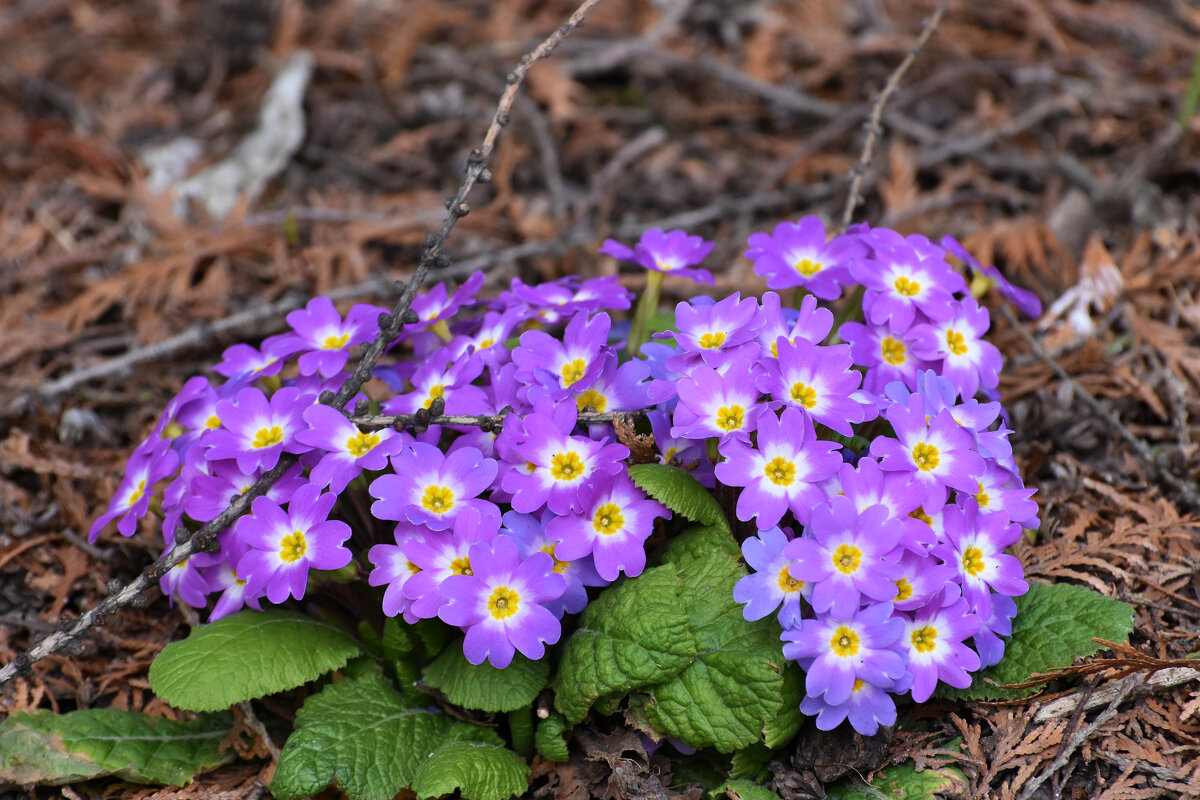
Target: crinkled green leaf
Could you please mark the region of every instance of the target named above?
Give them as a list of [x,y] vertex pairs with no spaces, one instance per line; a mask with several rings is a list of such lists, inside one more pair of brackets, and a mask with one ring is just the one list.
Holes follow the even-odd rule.
[[511,664],[503,669],[498,669],[486,663],[476,666],[466,660],[460,641],[445,648],[439,656],[425,668],[424,679],[426,683],[442,692],[450,702],[463,707],[488,712],[505,712],[529,706],[546,685],[549,674],[549,663],[545,660],[533,661],[517,653]]
[[515,795],[522,795],[528,786],[529,767],[516,753],[501,746],[461,741],[445,745],[430,755],[421,765],[413,781],[413,790],[419,798],[439,797],[460,790],[464,800],[506,800]]
[[775,751],[763,744],[757,743],[748,747],[737,750],[731,756],[728,775],[731,780],[741,779],[755,781],[765,780],[770,776],[766,766]]
[[729,523],[719,504],[708,490],[701,485],[694,477],[684,470],[665,464],[648,463],[631,466],[628,470],[629,475],[638,486],[650,496],[680,515],[695,522],[729,531]]
[[1004,657],[1000,663],[974,675],[972,685],[966,689],[946,689],[939,694],[952,699],[1001,700],[1027,696],[1032,690],[1006,690],[987,681],[1006,685],[1025,682],[1032,674],[1071,665],[1075,658],[1090,655],[1103,648],[1091,640],[1095,637],[1114,642],[1126,642],[1133,626],[1133,608],[1127,604],[1109,598],[1089,588],[1068,584],[1054,584],[1032,581],[1027,595],[1016,598],[1017,610],[1011,639],[1007,642]]
[[647,570],[635,579],[627,580],[608,588],[585,609],[575,631],[567,641],[561,655],[556,683],[556,705],[570,722],[579,723],[597,698],[613,695],[618,697],[630,691],[670,680],[691,663],[696,653],[696,644],[689,630],[689,621],[683,609],[674,567],[669,565]]
[[883,798],[894,798],[898,800],[933,800],[948,796],[960,796],[967,786],[963,772],[953,767],[945,767],[917,772],[912,760],[886,767],[877,774],[870,784],[865,784],[858,778],[847,779],[833,786],[825,787],[830,800],[879,800]]
[[58,785],[101,776],[114,776],[136,783],[182,785],[189,783],[198,772],[215,767],[229,760],[232,755],[219,752],[219,744],[231,728],[231,720],[225,715],[203,717],[195,721],[181,722],[154,717],[138,712],[109,709],[87,709],[57,715],[47,711],[14,713],[0,724],[0,782]]
[[359,647],[346,632],[329,624],[298,613],[273,609],[260,612],[246,610],[193,630],[186,639],[167,645],[156,658],[149,671],[150,686],[156,694],[175,706],[195,711],[224,710],[237,703],[294,688],[344,666],[349,658],[359,653]]
[[316,794],[335,782],[352,800],[388,800],[411,783],[429,754],[447,742],[473,740],[499,745],[500,739],[489,729],[458,722],[443,714],[405,700],[382,676],[375,675],[333,683],[304,702],[297,715],[293,732],[283,747],[270,791],[281,800]]
[[[733,599],[733,586],[747,572],[735,555],[737,548],[729,534],[712,527],[694,527],[672,542],[665,558],[678,566],[680,604],[687,616],[698,654],[689,666],[672,679],[658,684],[630,704],[657,732],[679,738],[694,748],[711,747],[727,753],[763,740],[769,726],[773,742],[794,732],[794,708],[800,703],[799,680],[784,681],[784,670],[791,668],[783,656],[777,627],[771,618],[748,623],[742,615],[742,606]],[[780,725],[777,719],[782,712],[791,716]]]
[[551,711],[545,719],[539,720],[535,735],[535,745],[538,753],[548,761],[557,762],[566,762],[569,757],[569,747],[567,739],[567,734],[569,727],[565,718],[561,713]]
[[713,800],[761,800],[779,800],[779,795],[749,780],[735,779],[727,781],[715,790],[709,792],[709,797]]

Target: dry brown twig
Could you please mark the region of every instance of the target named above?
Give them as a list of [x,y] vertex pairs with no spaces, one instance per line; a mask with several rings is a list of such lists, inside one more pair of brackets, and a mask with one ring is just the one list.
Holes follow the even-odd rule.
[[[447,213],[437,233],[427,236],[416,270],[410,280],[397,286],[400,295],[389,314],[380,315],[380,335],[367,346],[357,367],[336,394],[323,393],[321,401],[341,411],[369,379],[376,363],[389,344],[397,339],[409,319],[411,302],[431,270],[448,267],[448,259],[441,250],[458,220],[470,212],[465,199],[477,182],[486,182],[490,177],[487,166],[501,130],[506,126],[519,89],[532,64],[546,57],[583,21],[587,14],[600,0],[584,0],[565,23],[522,58],[517,67],[506,76],[507,84],[482,142],[469,156],[464,179],[455,196],[446,202]],[[263,475],[255,485],[235,498],[224,512],[194,533],[182,527],[176,534],[177,544],[165,555],[146,568],[135,580],[122,587],[116,580],[110,586],[109,595],[100,604],[42,640],[27,652],[19,654],[0,670],[0,687],[29,670],[31,664],[55,652],[80,648],[81,635],[121,608],[145,604],[145,592],[166,572],[196,553],[217,546],[216,536],[248,510],[253,499],[263,495],[297,459],[286,454],[275,467]]]

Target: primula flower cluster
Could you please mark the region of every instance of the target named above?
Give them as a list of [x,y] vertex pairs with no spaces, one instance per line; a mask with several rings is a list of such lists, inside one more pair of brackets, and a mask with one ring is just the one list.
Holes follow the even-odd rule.
[[[126,479],[90,534],[93,541],[111,521],[128,537],[153,510],[169,549],[181,526],[195,531],[289,453],[296,462],[247,515],[218,535],[219,551],[195,555],[162,578],[164,593],[196,607],[212,604],[210,618],[306,596],[320,582],[360,570],[381,593],[382,611],[411,623],[436,618],[461,630],[467,660],[505,668],[518,653],[537,660],[561,637],[566,616],[583,610],[598,588],[647,568],[646,541],[672,514],[630,479],[631,454],[611,422],[580,422],[581,412],[643,412],[642,432],[652,433],[658,461],[688,470],[702,485],[736,488],[735,515],[758,530],[741,544],[750,571],[733,590],[748,620],[777,617],[784,655],[806,671],[805,711],[825,730],[847,721],[863,734],[896,721],[895,696],[927,701],[940,683],[966,687],[973,672],[1001,659],[1018,596],[1027,589],[1019,562],[1004,551],[1037,522],[1037,508],[1016,469],[996,393],[1001,356],[983,337],[991,322],[969,288],[993,285],[1029,313],[1037,300],[977,263],[957,244],[860,226],[830,240],[818,219],[808,217],[750,237],[746,254],[770,290],[759,297],[696,298],[675,308],[675,329],[658,333],[631,359],[622,353],[626,326],[610,314],[631,308],[632,295],[613,278],[567,279],[532,287],[518,280],[491,302],[480,299],[481,273],[453,291],[441,284],[413,302],[416,318],[374,373],[389,393],[358,398],[387,413],[441,412],[503,418],[499,425],[429,425],[417,429],[361,427],[320,399],[344,383],[350,349],[377,337],[380,308],[360,303],[343,317],[326,297],[287,316],[292,330],[256,346],[234,345],[214,369],[225,380],[191,379],[129,461]],[[600,251],[666,275],[711,284],[704,262],[714,244],[681,231],[650,230],[632,247],[609,240]],[[946,258],[963,259],[977,277],[970,285]]]

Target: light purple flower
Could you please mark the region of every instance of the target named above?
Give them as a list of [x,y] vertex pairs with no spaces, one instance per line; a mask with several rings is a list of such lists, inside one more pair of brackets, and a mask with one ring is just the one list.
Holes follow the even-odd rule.
[[135,449],[126,465],[126,473],[105,513],[95,520],[89,532],[89,542],[95,542],[103,529],[113,520],[118,520],[117,529],[124,536],[131,536],[136,532],[137,522],[148,513],[153,487],[158,481],[175,473],[179,466],[179,457],[172,449],[171,439],[148,439]]
[[[196,521],[207,522],[217,517],[227,509],[235,497],[248,491],[261,477],[261,471],[242,472],[233,460],[201,462],[210,472],[202,472],[197,466],[186,464],[181,475],[185,481],[186,492],[182,499],[184,509],[189,517]],[[293,493],[307,482],[302,475],[302,465],[294,464],[271,486],[266,495],[280,505],[286,504]]]
[[913,675],[912,696],[916,702],[923,703],[931,697],[939,681],[958,688],[968,688],[972,680],[969,673],[980,668],[980,658],[964,642],[978,631],[981,619],[972,613],[966,600],[960,598],[951,605],[931,604],[916,612],[911,619],[905,619],[905,631],[900,641],[908,653],[908,670]]
[[649,366],[640,359],[633,359],[620,365],[618,356],[610,351],[604,359],[604,365],[599,374],[587,389],[573,394],[577,409],[581,412],[589,408],[599,412],[643,409],[650,405],[645,382],[650,373]]
[[1019,310],[1031,318],[1038,318],[1042,312],[1042,303],[1036,294],[1013,284],[1004,277],[994,265],[984,266],[974,257],[952,236],[946,235],[941,241],[941,246],[965,262],[975,276],[972,282],[973,294],[975,281],[982,279],[988,284],[995,287],[999,293]]
[[[404,554],[404,549],[410,540],[421,540],[428,529],[401,522],[395,527],[394,536],[395,544],[382,543],[373,545],[368,552],[368,558],[374,567],[369,576],[369,585],[386,587],[382,601],[382,610],[387,617],[402,614],[405,621],[411,625],[421,618],[410,610],[415,599],[404,592],[407,581],[422,570]],[[430,589],[434,599],[434,612],[427,615],[431,617],[436,614],[436,584]],[[412,593],[418,598],[422,596],[420,591]],[[438,537],[444,541],[450,537]]]
[[240,390],[233,401],[223,399],[216,408],[224,427],[206,432],[200,439],[200,444],[207,448],[206,457],[210,460],[230,458],[237,460],[239,469],[246,473],[275,467],[282,452],[302,453],[311,448],[297,441],[296,436],[305,426],[301,415],[311,404],[311,400],[296,388],[286,387],[277,390],[269,399],[256,387],[248,387]]
[[244,383],[260,378],[274,376],[280,372],[289,354],[278,346],[285,336],[274,336],[264,341],[262,350],[243,343],[233,344],[223,352],[222,361],[213,367],[214,371],[224,376],[234,383]]
[[892,726],[896,722],[897,714],[894,700],[890,692],[898,691],[895,684],[879,687],[857,679],[853,683],[851,695],[846,701],[835,705],[826,701],[823,696],[806,695],[799,704],[801,712],[809,716],[815,716],[815,724],[818,730],[828,731],[832,730],[848,719],[855,731],[864,736],[874,736],[881,726]]
[[548,524],[546,535],[559,542],[556,551],[558,557],[569,561],[592,555],[598,575],[607,581],[615,581],[621,572],[631,577],[641,574],[647,561],[643,543],[653,533],[654,519],[658,517],[670,518],[671,514],[662,504],[648,498],[623,471],[610,478],[606,476],[597,477],[585,487],[580,496],[580,513],[559,517]]
[[715,477],[726,486],[744,486],[737,503],[737,517],[743,521],[754,519],[760,531],[776,527],[789,509],[803,525],[809,521],[813,507],[825,501],[825,494],[817,484],[834,475],[843,462],[836,443],[818,439],[812,421],[795,408],[784,408],[781,418],[770,411],[759,417],[756,449],[734,438],[720,444],[720,452],[726,459],[715,466]]
[[753,362],[740,359],[730,365],[724,375],[713,369],[696,365],[687,376],[678,382],[679,401],[674,413],[671,436],[693,439],[736,439],[747,442],[766,406],[758,401],[762,393],[755,385],[756,371]]
[[794,223],[790,222],[779,223],[771,234],[755,233],[748,238],[749,248],[744,255],[754,262],[755,274],[767,277],[767,286],[772,289],[802,288],[823,300],[833,300],[840,296],[842,286],[853,282],[848,266],[852,260],[865,256],[867,251],[857,236],[839,236],[827,242],[823,224],[817,216],[807,216]]
[[571,319],[560,339],[538,330],[526,331],[520,338],[520,345],[512,351],[513,363],[517,364],[516,379],[529,386],[529,402],[534,403],[543,395],[557,401],[587,389],[597,378],[611,349],[606,344],[612,319],[605,312],[589,318],[588,312],[579,312]]
[[718,369],[727,363],[740,348],[753,340],[761,322],[757,302],[753,297],[742,300],[737,292],[715,303],[678,303],[675,312],[676,333],[672,334],[682,353],[670,367],[684,371],[690,363],[701,359],[707,366]]
[[370,508],[376,518],[423,524],[434,530],[444,530],[453,526],[456,518],[466,509],[474,509],[484,516],[500,518],[496,505],[478,496],[492,484],[497,474],[497,462],[473,448],[461,448],[448,455],[429,443],[413,442],[392,458],[394,473],[380,476],[371,483],[369,491],[376,500]]
[[798,310],[783,308],[778,294],[766,291],[761,298],[761,323],[756,336],[764,358],[778,358],[778,341],[782,336],[789,344],[800,338],[816,346],[824,341],[832,329],[835,317],[830,310],[819,305],[816,296],[805,295]]
[[882,470],[877,461],[864,455],[855,465],[842,464],[838,472],[838,483],[841,493],[848,497],[860,513],[872,505],[881,505],[887,509],[890,518],[899,519],[905,530],[901,540],[902,545],[917,552],[924,553],[933,541],[930,525],[909,516],[921,506],[924,489],[914,485],[909,473]]
[[954,305],[953,317],[913,326],[911,333],[915,341],[915,354],[926,361],[941,362],[940,375],[952,381],[965,399],[972,398],[981,386],[987,390],[997,387],[999,370],[1002,366],[1002,358],[997,347],[982,339],[990,325],[989,313],[968,296]]
[[286,318],[294,333],[282,335],[276,346],[277,351],[289,355],[301,352],[298,364],[301,375],[312,375],[317,373],[326,378],[334,376],[345,367],[351,347],[372,341],[379,334],[378,319],[384,308],[359,303],[352,307],[344,321],[328,297],[319,296],[311,299],[304,309],[298,309],[289,313]]
[[733,597],[736,602],[744,604],[743,617],[751,621],[761,619],[778,610],[778,620],[783,628],[796,627],[801,623],[800,597],[808,594],[806,582],[793,578],[789,571],[790,561],[783,552],[790,539],[789,535],[777,527],[772,527],[746,539],[741,547],[744,558],[752,569],[749,574],[739,579],[734,588]]
[[709,459],[703,441],[671,436],[671,419],[666,411],[656,409],[647,413],[655,443],[659,452],[658,461],[663,464],[675,466],[688,472],[704,486],[711,489],[715,486],[714,466]]
[[387,467],[389,457],[403,450],[407,436],[387,428],[374,431],[362,431],[341,412],[329,406],[317,404],[304,410],[303,417],[308,428],[297,433],[297,441],[325,452],[312,470],[310,480],[321,488],[328,487],[336,494],[340,494],[350,482],[365,470],[378,471]]
[[890,603],[880,603],[857,609],[846,615],[803,620],[799,627],[785,630],[783,651],[786,658],[799,661],[806,670],[806,691],[809,696],[820,697],[829,705],[841,705],[852,696],[857,681],[881,687],[890,687],[905,674],[905,659],[898,649],[905,623],[895,616]]
[[915,344],[911,331],[896,333],[885,325],[865,325],[855,322],[846,322],[839,329],[839,336],[850,345],[854,364],[866,367],[862,388],[873,395],[882,395],[889,384],[899,382],[910,388],[915,388],[918,374],[932,365],[916,356],[913,349]]
[[962,276],[942,260],[934,258],[923,259],[918,251],[910,243],[904,242],[889,246],[876,246],[874,258],[854,262],[851,267],[853,276],[868,288],[863,300],[864,311],[868,320],[875,325],[886,325],[894,332],[903,333],[912,324],[918,311],[935,320],[949,319],[953,314],[952,307],[956,302],[953,295],[965,287]]
[[554,559],[554,571],[562,575],[566,583],[563,594],[557,599],[542,604],[561,620],[565,613],[577,613],[583,610],[588,602],[586,586],[604,586],[609,583],[598,574],[591,556],[568,560],[560,559],[557,550],[557,542],[547,533],[547,526],[558,517],[551,512],[545,510],[540,519],[532,515],[509,511],[504,514],[501,533],[517,542],[520,558],[527,559],[533,552],[542,551]]
[[852,396],[859,388],[861,377],[852,367],[853,360],[848,345],[840,345],[825,347],[814,345],[802,339],[791,342],[781,341],[777,343],[778,358],[767,362],[767,368],[756,381],[757,388],[770,394],[776,400],[798,410],[811,419],[845,436],[853,435],[852,425],[864,421],[865,413],[863,406]]
[[1004,639],[999,638],[1012,636],[1012,621],[1016,614],[1016,604],[1014,598],[998,593],[992,593],[989,600],[991,612],[983,621],[982,625],[973,638],[973,644],[980,658],[981,669],[998,664],[1003,657],[1006,646]]
[[557,599],[565,589],[565,578],[553,570],[554,560],[544,552],[535,552],[522,562],[516,543],[506,536],[498,536],[489,544],[475,544],[470,550],[472,573],[452,576],[445,580],[442,591],[448,602],[438,611],[444,622],[465,628],[464,654],[470,663],[478,665],[487,660],[496,668],[506,668],[517,650],[534,661],[545,655],[545,644],[556,644],[561,634],[559,619],[541,604]]
[[810,523],[805,529],[803,536],[790,542],[785,549],[785,556],[792,560],[790,570],[792,577],[812,584],[811,603],[817,614],[828,614],[843,619],[848,618],[863,601],[891,601],[896,595],[896,580],[902,573],[893,555],[904,531],[898,520],[888,518],[888,511],[881,506],[872,506],[860,513],[846,497],[836,497],[813,509]]
[[941,559],[955,568],[962,586],[962,593],[976,614],[985,619],[991,616],[991,590],[1013,597],[1025,594],[1028,590],[1021,563],[1013,556],[1003,551],[1021,537],[1021,526],[1009,522],[1000,514],[981,515],[974,499],[968,498],[959,506],[948,506],[944,513],[943,520],[946,542],[931,549],[931,554]]
[[252,548],[240,558],[236,566],[237,573],[248,581],[244,590],[251,595],[262,593],[273,603],[281,603],[290,596],[299,599],[304,597],[309,569],[333,570],[350,564],[352,554],[343,544],[351,535],[350,527],[344,522],[327,519],[337,497],[331,493],[321,494],[320,488],[308,483],[293,494],[286,511],[268,497],[258,497],[252,502],[252,516],[244,518],[238,527],[238,537]]
[[418,569],[403,583],[403,595],[411,601],[405,612],[405,618],[431,618],[438,615],[439,609],[448,601],[442,590],[447,578],[457,575],[468,575],[472,573],[471,548],[476,544],[489,543],[496,538],[500,519],[498,515],[485,517],[473,509],[467,509],[457,518],[452,532],[422,532],[415,526],[402,530],[401,526],[397,526],[395,537],[408,561]]
[[452,318],[463,306],[473,303],[477,294],[485,279],[483,271],[476,271],[448,297],[447,285],[443,282],[437,284],[428,292],[414,298],[410,308],[419,316],[419,322],[405,325],[405,332],[411,334],[428,328],[438,322]]
[[620,260],[631,261],[649,270],[685,277],[702,284],[713,285],[715,281],[709,270],[695,268],[712,250],[714,243],[706,241],[701,236],[691,236],[681,229],[665,232],[655,227],[644,232],[638,243],[632,249],[612,239],[607,239],[599,251]]

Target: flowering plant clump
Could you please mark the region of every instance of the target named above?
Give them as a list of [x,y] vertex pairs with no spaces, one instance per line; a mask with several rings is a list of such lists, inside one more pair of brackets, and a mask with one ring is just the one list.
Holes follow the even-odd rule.
[[[89,534],[93,542],[111,522],[127,537],[153,510],[169,545],[180,523],[195,530],[289,452],[297,464],[220,537],[216,553],[196,555],[161,579],[164,592],[219,619],[243,608],[320,595],[322,582],[364,576],[384,614],[412,624],[433,619],[462,633],[461,653],[470,664],[507,668],[517,658],[542,659],[611,582],[613,598],[673,559],[669,542],[696,514],[638,478],[637,464],[655,464],[725,498],[742,527],[740,576],[730,593],[746,623],[772,618],[781,655],[804,674],[800,709],[825,730],[847,721],[863,735],[896,723],[898,696],[924,703],[941,684],[967,688],[975,672],[1002,659],[1019,597],[1028,590],[1020,563],[1005,550],[1038,523],[1038,510],[1015,465],[997,389],[1001,353],[984,339],[991,317],[977,297],[992,286],[1032,314],[1037,300],[977,264],[955,240],[934,241],[861,225],[830,239],[819,219],[808,217],[750,237],[746,254],[769,289],[761,296],[699,297],[676,306],[672,330],[649,330],[664,275],[711,284],[711,272],[699,267],[714,245],[682,231],[650,230],[632,247],[610,240],[601,251],[648,269],[649,288],[626,323],[633,296],[612,277],[513,285],[492,301],[478,297],[482,274],[453,291],[440,284],[413,304],[415,316],[359,401],[359,424],[325,403],[343,381],[350,348],[376,336],[381,308],[358,304],[343,318],[325,297],[288,316],[292,331],[254,346],[234,345],[216,369],[224,381],[190,380],[130,459],[126,480]],[[418,415],[415,426],[365,416],[362,410]],[[970,281],[950,263],[951,254],[974,273]],[[448,414],[479,416],[468,423],[443,421]]]

